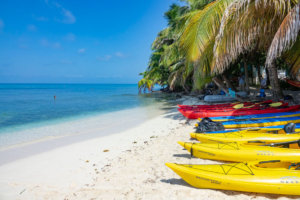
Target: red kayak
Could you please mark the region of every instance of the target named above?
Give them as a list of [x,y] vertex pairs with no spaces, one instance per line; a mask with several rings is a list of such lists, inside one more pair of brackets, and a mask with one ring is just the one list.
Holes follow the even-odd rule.
[[300,88],[300,82],[298,81],[288,80],[287,78],[287,81],[289,84],[295,86],[293,87],[297,87]]
[[296,111],[300,110],[300,105],[295,105],[297,106],[289,106],[291,107],[283,106],[275,108],[271,107],[263,109],[251,109],[253,108],[247,109],[241,109],[226,111],[193,111],[181,109],[178,109],[184,116],[190,119],[195,119],[207,117],[213,117],[230,116],[249,115],[260,114],[273,113],[288,112],[292,111]]
[[288,103],[286,103],[282,101],[278,102],[273,102],[276,103],[282,103],[276,106],[270,106],[270,104],[265,104],[267,103],[261,104],[255,104],[247,106],[246,106],[239,108],[229,107],[225,107],[207,108],[202,108],[186,109],[182,109],[180,110],[185,110],[186,112],[201,111],[230,111],[239,110],[258,109],[264,109],[270,107],[279,107],[288,106]]
[[274,102],[271,100],[266,100],[268,101],[258,102],[248,102],[240,103],[242,102],[232,103],[222,104],[206,105],[178,105],[179,108],[184,109],[189,109],[206,108],[226,108],[224,107],[228,108],[231,108],[237,105],[242,104],[245,106],[250,106],[256,104],[268,104]]

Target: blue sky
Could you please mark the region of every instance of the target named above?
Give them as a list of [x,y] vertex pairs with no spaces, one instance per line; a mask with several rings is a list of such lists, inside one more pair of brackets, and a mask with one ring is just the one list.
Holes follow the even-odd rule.
[[159,31],[166,27],[167,23],[163,15],[172,3],[180,3],[176,0],[116,0],[112,1],[96,0],[83,1],[77,0],[9,0],[0,2],[0,83],[136,83],[141,77],[137,75],[146,69],[151,52],[150,46]]

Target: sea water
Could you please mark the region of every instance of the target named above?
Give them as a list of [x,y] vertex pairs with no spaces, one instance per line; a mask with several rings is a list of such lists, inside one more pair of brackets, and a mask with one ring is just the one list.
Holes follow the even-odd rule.
[[[161,96],[151,95],[147,94],[139,95],[136,84],[0,84],[0,147],[8,145],[12,145],[33,140],[42,139],[48,136],[61,136],[76,133],[76,125],[82,127],[86,125],[102,126],[108,128],[115,126],[124,126],[124,124],[137,123],[145,119],[145,114],[148,116],[151,111],[161,105],[162,100]],[[57,124],[62,124],[62,128],[58,128]],[[86,118],[86,122],[81,120]],[[94,118],[98,117],[96,122]]]

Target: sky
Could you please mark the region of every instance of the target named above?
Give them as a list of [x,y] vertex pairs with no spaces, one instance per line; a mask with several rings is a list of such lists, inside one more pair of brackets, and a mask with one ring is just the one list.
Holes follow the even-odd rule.
[[0,4],[0,83],[136,83],[142,77],[138,75],[146,69],[151,52],[151,45],[159,31],[167,27],[167,22],[163,15],[172,3],[180,3],[179,0],[116,0],[112,1],[98,0],[11,0],[2,0]]

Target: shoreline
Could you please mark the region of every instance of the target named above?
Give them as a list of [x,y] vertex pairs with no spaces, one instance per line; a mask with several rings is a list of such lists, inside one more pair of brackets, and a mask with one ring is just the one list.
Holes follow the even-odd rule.
[[[7,130],[0,133],[0,152],[10,149],[25,146],[50,140],[54,140],[79,135],[86,135],[85,138],[104,136],[131,128],[144,121],[150,119],[163,113],[164,111],[160,108],[164,106],[161,102],[154,105],[142,106],[112,112],[88,115],[83,115],[75,117],[59,119],[42,122],[43,123],[38,122],[34,124],[27,124],[12,130]],[[1,155],[0,157],[0,165],[1,163]],[[97,135],[92,133],[97,132]]]
[[[39,152],[32,154],[26,156],[0,165],[0,173],[1,177],[0,184],[0,199],[13,199],[20,198],[19,193],[25,188],[31,188],[31,185],[36,185],[33,187],[47,186],[51,185],[50,188],[55,187],[61,187],[77,185],[78,188],[84,187],[84,183],[92,181],[93,179],[87,166],[92,162],[94,166],[101,167],[107,165],[108,161],[118,156],[123,152],[129,150],[134,146],[138,146],[146,144],[145,142],[154,139],[159,136],[167,134],[168,127],[161,129],[161,121],[171,123],[173,120],[167,112],[156,117],[148,120],[137,126],[123,131],[119,133],[88,139],[80,142],[64,144],[59,147],[53,148],[54,143],[47,141],[51,149],[47,149],[45,144],[41,143],[37,143],[43,148],[48,150],[43,152]],[[30,148],[26,150],[21,147],[11,154],[15,156],[20,153],[28,154],[28,151],[39,151],[38,147],[33,144],[26,146]],[[25,195],[25,199],[31,199],[33,195],[28,193],[29,196]],[[3,153],[0,158],[3,159]]]
[[[71,200],[94,199],[214,199],[240,199],[244,200],[257,199],[263,200],[276,198],[281,199],[292,199],[296,197],[267,194],[263,194],[203,189],[197,189],[190,186],[171,170],[165,166],[166,162],[185,164],[213,164],[218,162],[214,161],[191,158],[189,153],[178,145],[176,141],[190,141],[189,133],[193,131],[193,125],[197,120],[187,120],[175,109],[171,109],[134,127],[115,134],[92,138],[78,142],[66,144],[56,148],[7,163],[0,166],[0,199],[31,199],[67,199]],[[187,97],[185,102],[195,102],[196,98]]]

